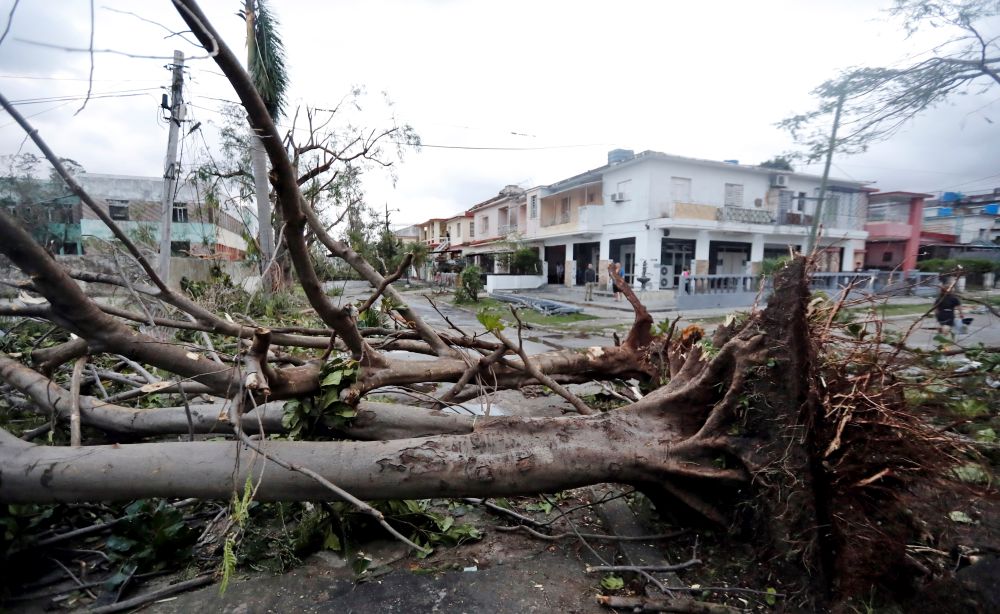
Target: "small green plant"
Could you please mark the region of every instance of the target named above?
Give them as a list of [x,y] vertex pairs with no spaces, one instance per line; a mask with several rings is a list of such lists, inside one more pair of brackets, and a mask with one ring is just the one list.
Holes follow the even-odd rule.
[[501,317],[501,313],[498,309],[490,307],[486,307],[477,311],[477,319],[487,331],[496,333],[504,330],[505,326]]
[[477,266],[473,265],[467,267],[461,272],[460,277],[461,286],[456,293],[456,302],[463,303],[472,302],[474,303],[479,301],[479,294],[482,290],[484,286],[481,278],[482,270]]
[[610,574],[603,577],[600,584],[603,589],[610,591],[615,591],[623,589],[625,584],[623,577]]

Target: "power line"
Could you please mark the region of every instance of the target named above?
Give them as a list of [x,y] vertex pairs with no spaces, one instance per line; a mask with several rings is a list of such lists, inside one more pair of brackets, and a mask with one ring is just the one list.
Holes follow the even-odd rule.
[[[49,97],[29,98],[11,101],[12,105],[23,105],[80,100],[87,98],[87,95],[69,95],[65,96],[55,96]],[[162,88],[156,87],[151,87],[98,93],[90,95],[89,98],[103,98],[126,97],[143,95],[147,92],[160,90]]]
[[32,75],[22,75],[0,74],[0,78],[7,79],[36,80],[61,81],[104,82],[159,82],[159,80],[151,79],[92,79],[83,78],[61,77],[38,76]]
[[414,147],[465,150],[488,151],[528,151],[579,148],[592,147],[607,147],[611,145],[598,143],[586,144],[555,145],[551,146],[519,147],[474,146],[447,145],[439,144],[429,144],[423,143],[417,144],[394,141],[399,145],[409,145]]

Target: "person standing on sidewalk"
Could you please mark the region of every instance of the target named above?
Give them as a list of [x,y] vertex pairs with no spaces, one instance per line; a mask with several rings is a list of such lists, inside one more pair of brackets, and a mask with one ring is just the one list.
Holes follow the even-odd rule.
[[[611,282],[613,292],[614,300],[619,303],[622,299],[622,295],[615,281],[614,277],[612,277]],[[622,266],[621,266],[620,262],[614,262],[614,272],[616,277],[621,277]]]
[[593,291],[597,281],[596,272],[594,269],[593,263],[589,263],[584,274],[585,288],[585,301],[593,301]]

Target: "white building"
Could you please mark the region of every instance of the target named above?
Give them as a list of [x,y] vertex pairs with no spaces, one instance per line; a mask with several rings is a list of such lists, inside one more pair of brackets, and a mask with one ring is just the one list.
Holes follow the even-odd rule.
[[[603,282],[610,262],[621,262],[624,277],[637,286],[644,271],[650,288],[674,288],[685,267],[693,274],[748,274],[758,272],[763,259],[788,254],[789,248],[800,249],[808,235],[816,207],[821,177],[725,162],[696,159],[649,151],[634,155],[626,149],[609,152],[609,164],[550,185],[525,191],[527,221],[523,238],[540,248],[542,258],[547,264],[550,283],[580,284],[587,264],[594,263]],[[864,261],[866,194],[863,183],[833,179],[828,182],[828,198],[822,213],[821,266],[827,270],[852,271]],[[564,280],[556,279],[557,265],[564,262]]]
[[927,202],[924,211],[923,229],[931,232],[955,235],[957,244],[992,243],[1000,242],[1000,188],[986,193],[967,195],[950,193],[947,198]]

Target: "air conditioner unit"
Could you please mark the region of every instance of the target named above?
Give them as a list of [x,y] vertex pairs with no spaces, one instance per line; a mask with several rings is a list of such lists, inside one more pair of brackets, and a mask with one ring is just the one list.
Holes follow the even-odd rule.
[[611,193],[611,200],[614,202],[622,202],[626,200],[626,196],[624,192]]
[[784,188],[788,186],[788,176],[779,174],[772,176],[771,187],[777,187]]

